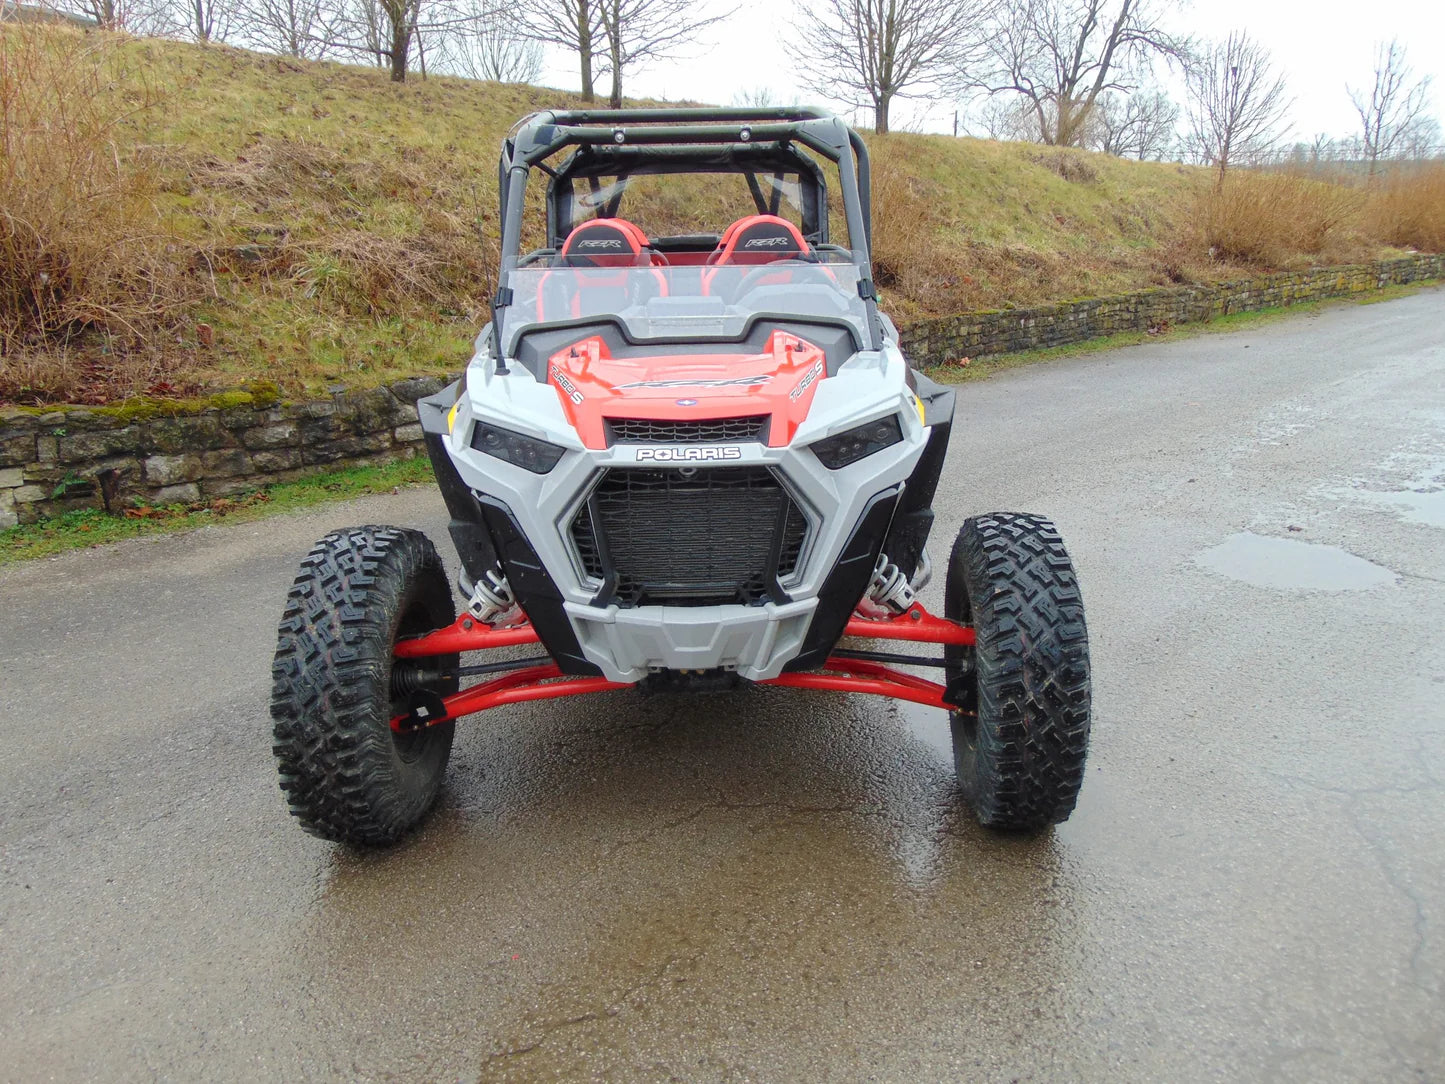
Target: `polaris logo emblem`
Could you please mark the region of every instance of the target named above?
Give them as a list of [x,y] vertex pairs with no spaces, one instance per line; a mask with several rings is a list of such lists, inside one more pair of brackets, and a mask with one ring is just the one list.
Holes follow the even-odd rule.
[[742,458],[742,449],[737,446],[684,446],[680,447],[646,447],[637,449],[636,458],[637,462],[673,462],[682,463],[728,461],[734,461]]
[[791,238],[784,236],[756,238],[749,239],[743,243],[742,248],[747,249],[792,248]]
[[577,242],[577,248],[584,250],[622,250],[626,247],[621,239],[582,239]]

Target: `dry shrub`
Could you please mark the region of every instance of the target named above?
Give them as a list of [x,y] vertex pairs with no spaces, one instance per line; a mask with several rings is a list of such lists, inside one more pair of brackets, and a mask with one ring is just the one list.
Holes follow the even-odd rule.
[[[189,280],[152,203],[154,179],[144,164],[126,155],[138,120],[156,103],[140,72],[131,67],[116,38],[34,25],[8,25],[0,30],[0,395],[70,395],[77,379],[71,351],[87,339],[103,341],[106,356],[149,342],[197,283]],[[137,359],[144,371],[153,368],[152,359]],[[110,374],[130,366],[109,363]]]
[[1369,193],[1365,215],[1367,225],[1372,235],[1391,245],[1426,251],[1445,251],[1445,161],[1397,167]]
[[474,236],[459,230],[438,228],[396,240],[356,231],[345,231],[322,238],[305,247],[291,246],[285,251],[291,275],[306,295],[347,312],[375,316],[394,314],[398,309],[419,306],[429,311],[477,319],[485,308],[492,271]]
[[970,252],[956,244],[944,244],[940,238],[939,209],[945,202],[933,183],[906,172],[891,154],[877,154],[873,159],[872,185],[873,227],[872,259],[874,280],[880,288],[891,291],[888,301],[903,315],[957,309],[959,294],[976,284]]
[[1363,203],[1363,193],[1350,187],[1324,182],[1289,172],[1261,172],[1238,170],[1228,173],[1203,195],[1199,216],[1203,229],[1203,240],[1215,258],[1268,267],[1284,267],[1301,256],[1337,258],[1354,254],[1348,251],[1357,240],[1359,214]]
[[[475,318],[484,310],[495,276],[495,241],[486,244],[479,235],[479,193],[459,187],[453,166],[420,160],[396,161],[344,155],[334,149],[298,140],[263,135],[232,160],[205,157],[188,163],[184,171],[195,191],[209,195],[227,192],[234,217],[238,205],[250,213],[232,225],[259,244],[249,259],[226,261],[227,271],[289,277],[309,297],[330,308],[354,315],[378,316],[416,310]],[[403,229],[366,221],[363,215],[389,204],[407,205],[420,221]],[[293,236],[283,222],[306,222],[305,236]]]
[[1034,153],[1030,157],[1036,164],[1057,174],[1063,179],[1072,183],[1091,184],[1098,180],[1098,172],[1094,164],[1089,159],[1088,153],[1075,148],[1059,147],[1052,147],[1047,150]]
[[899,167],[891,155],[880,154],[873,160],[872,183],[873,228],[872,249],[874,279],[882,287],[897,286],[921,253],[931,247],[935,211],[920,180]]

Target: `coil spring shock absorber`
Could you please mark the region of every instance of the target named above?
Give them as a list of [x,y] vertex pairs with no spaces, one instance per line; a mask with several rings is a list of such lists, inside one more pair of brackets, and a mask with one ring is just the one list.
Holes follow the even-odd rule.
[[511,615],[518,608],[515,597],[501,568],[497,566],[483,574],[474,585],[467,607],[469,614],[480,622],[489,625],[497,624],[500,618]]
[[886,554],[880,554],[872,576],[866,596],[871,602],[896,614],[906,613],[916,599],[915,591],[900,568],[889,561]]

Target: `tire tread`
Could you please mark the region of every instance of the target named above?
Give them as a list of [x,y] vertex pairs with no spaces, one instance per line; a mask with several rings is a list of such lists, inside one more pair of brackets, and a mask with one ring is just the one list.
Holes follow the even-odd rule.
[[1082,783],[1090,729],[1091,677],[1083,602],[1071,560],[1053,523],[1045,517],[1024,513],[993,513],[968,519],[957,537],[950,559],[948,589],[950,618],[971,621],[977,632],[976,663],[977,721],[972,744],[965,735],[972,721],[955,713],[953,722],[960,786],[981,822],[990,827],[1032,832],[1069,818]]
[[321,539],[302,561],[282,613],[272,671],[273,752],[277,760],[281,787],[291,812],[307,832],[332,841],[368,845],[391,844],[421,819],[435,800],[452,742],[452,724],[444,724],[426,737],[419,765],[398,765],[389,728],[391,649],[408,602],[420,599],[437,628],[453,619],[454,609],[442,562],[430,540],[420,532],[385,526],[366,526],[336,531]]

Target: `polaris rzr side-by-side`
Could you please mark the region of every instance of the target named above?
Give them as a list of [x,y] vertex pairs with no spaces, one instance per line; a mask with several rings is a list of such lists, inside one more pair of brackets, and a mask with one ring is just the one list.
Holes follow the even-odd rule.
[[[892,322],[879,311],[870,271],[871,198],[867,149],[840,119],[809,109],[682,109],[534,113],[504,140],[499,168],[501,265],[491,319],[461,380],[417,405],[460,563],[461,615],[434,545],[418,530],[371,525],[326,535],[304,559],[286,602],[273,669],[274,750],[289,808],[308,831],[331,840],[384,845],[421,820],[438,793],[459,718],[512,703],[625,689],[710,690],[742,683],[884,695],[950,711],[960,792],[984,825],[1027,832],[1069,817],[1082,779],[1090,719],[1089,661],[1083,609],[1071,562],[1051,521],[1033,514],[995,513],[966,519],[947,558],[943,616],[928,613],[916,596],[932,571],[925,549],[952,422],[955,393],[909,368]],[[470,653],[525,646],[487,658]]]

